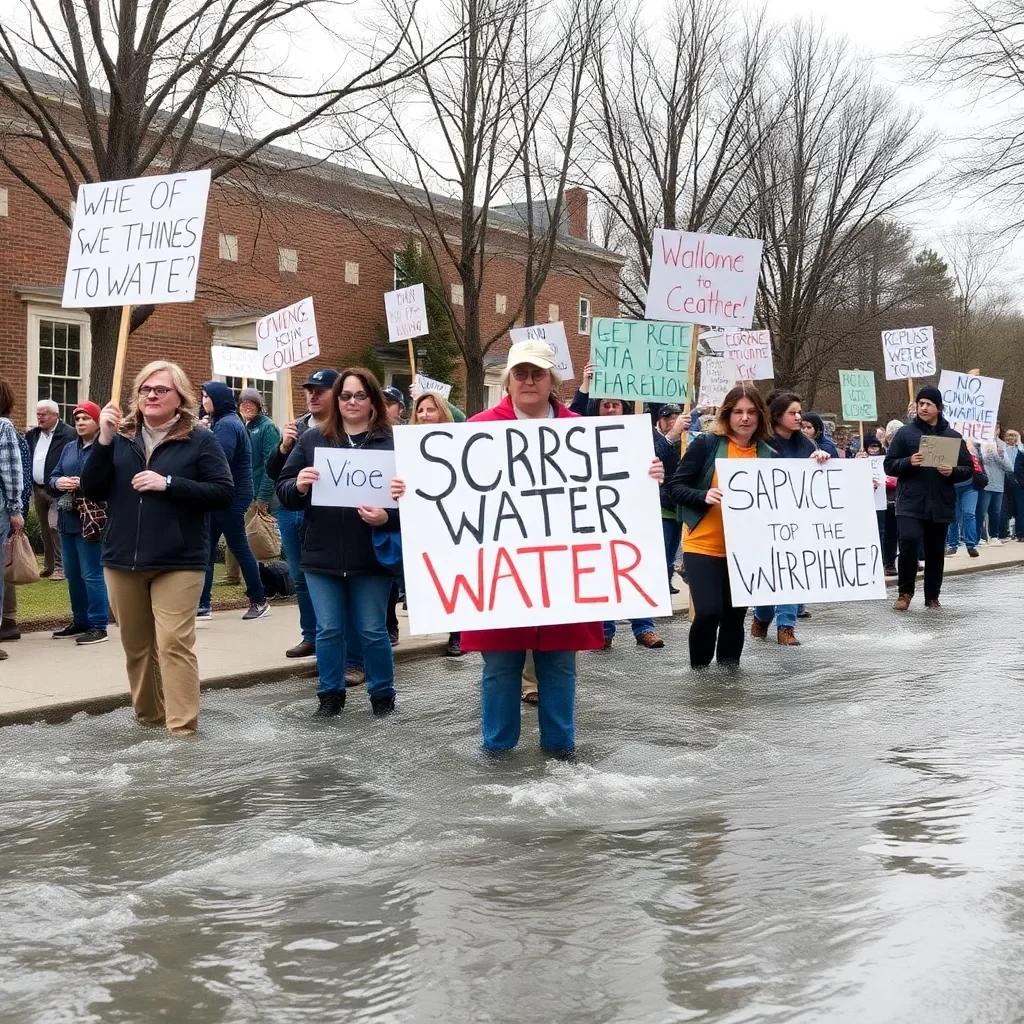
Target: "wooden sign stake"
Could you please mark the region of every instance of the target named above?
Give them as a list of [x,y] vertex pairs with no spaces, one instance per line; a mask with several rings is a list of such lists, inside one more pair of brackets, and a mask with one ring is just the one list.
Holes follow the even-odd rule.
[[242,378],[242,390],[249,388],[248,378],[244,376]]
[[[683,409],[684,416],[689,415],[691,408],[691,402],[695,387],[695,377],[698,354],[698,325],[694,324],[691,329],[691,349],[688,372],[687,391]],[[687,426],[680,440],[681,452],[685,452],[688,446],[689,430]]]
[[415,349],[413,339],[409,338],[407,343],[408,345],[408,352],[411,375],[411,383],[415,383],[416,373],[416,366]]
[[122,385],[125,365],[127,344],[130,326],[131,308],[130,304],[122,307],[117,344],[111,392],[111,402],[116,405],[120,405]]
[[859,421],[859,432],[861,451],[865,450],[864,449],[864,434],[863,421]]
[[287,419],[286,422],[290,423],[295,420],[294,401],[291,372],[290,368],[282,371],[283,375],[283,382],[285,390]]
[[914,381],[912,377],[908,379],[908,394],[910,403],[915,403],[914,386]]

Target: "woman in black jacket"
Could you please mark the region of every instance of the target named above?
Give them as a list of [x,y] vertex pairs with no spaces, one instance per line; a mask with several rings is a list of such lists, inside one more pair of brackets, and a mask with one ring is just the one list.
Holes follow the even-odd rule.
[[393,451],[394,444],[382,390],[373,373],[360,367],[343,370],[333,387],[330,413],[323,426],[302,433],[289,455],[277,483],[277,495],[283,507],[305,511],[301,563],[317,618],[316,650],[319,675],[317,718],[337,715],[345,705],[346,626],[357,630],[361,643],[367,688],[374,714],[383,716],[394,710],[395,698],[393,654],[386,626],[387,601],[395,574],[378,560],[373,533],[399,531],[398,510],[375,507],[352,508],[312,504],[311,488],[321,475],[314,465],[314,451],[322,447]]
[[194,650],[196,613],[209,554],[210,512],[230,508],[235,487],[223,450],[211,432],[197,425],[195,391],[182,369],[174,363],[158,361],[145,366],[135,380],[129,414],[123,418],[119,406],[111,402],[100,413],[100,432],[81,473],[80,486],[85,498],[107,503],[108,523],[103,536],[101,557],[109,600],[119,626],[135,714],[142,724],[165,727],[174,734],[191,734],[197,729],[199,709],[199,674]]

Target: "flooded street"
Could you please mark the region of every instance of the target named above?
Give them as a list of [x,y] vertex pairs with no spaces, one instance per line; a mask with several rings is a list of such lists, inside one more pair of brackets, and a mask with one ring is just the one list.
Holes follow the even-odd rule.
[[748,641],[742,670],[692,673],[687,666],[685,621],[660,623],[668,649],[641,652],[621,627],[612,651],[581,656],[578,766],[546,761],[536,749],[535,711],[524,707],[524,745],[512,755],[488,760],[478,748],[478,657],[421,660],[399,666],[399,716],[375,721],[362,688],[353,690],[341,719],[314,723],[310,680],[206,695],[201,735],[179,742],[131,726],[128,710],[56,726],[19,726],[0,729],[0,1022],[114,1022],[485,1021],[497,1024],[702,1021],[1011,1022],[1024,1017],[1024,571],[949,579],[942,613],[895,615],[882,603],[830,606],[799,626],[800,650]]

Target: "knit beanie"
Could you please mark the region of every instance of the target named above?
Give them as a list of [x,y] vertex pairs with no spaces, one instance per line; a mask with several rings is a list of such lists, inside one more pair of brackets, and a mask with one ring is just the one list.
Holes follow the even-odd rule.
[[243,402],[253,402],[261,413],[263,410],[263,399],[259,392],[254,388],[244,388],[240,393],[238,401],[239,405]]
[[927,400],[933,403],[941,413],[943,409],[943,404],[941,392],[937,387],[931,386],[923,386],[918,392],[916,401]]
[[86,400],[79,403],[75,408],[72,415],[72,420],[74,419],[74,415],[81,411],[87,414],[98,426],[101,412],[99,405],[91,401]]

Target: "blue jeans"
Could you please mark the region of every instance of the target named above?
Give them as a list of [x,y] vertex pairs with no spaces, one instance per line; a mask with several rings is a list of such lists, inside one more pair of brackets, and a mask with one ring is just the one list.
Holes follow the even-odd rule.
[[[654,622],[652,618],[645,618],[643,619],[634,619],[630,620],[631,628],[635,638],[645,631],[654,631]],[[605,638],[609,639],[614,637],[616,633],[616,621],[605,621],[603,624],[604,634]]]
[[777,628],[795,627],[797,621],[798,605],[793,604],[780,606],[761,606],[754,608],[753,615],[760,621],[770,625],[774,618],[777,622]]
[[86,542],[80,534],[61,534],[63,566],[68,586],[74,624],[96,630],[106,630],[108,625],[108,600],[103,571],[100,561],[102,543]]
[[230,510],[210,513],[210,555],[206,575],[206,579],[199,606],[205,609],[211,606],[212,590],[214,574],[214,562],[220,536],[224,536],[227,546],[237,559],[246,587],[246,594],[250,601],[261,605],[265,600],[265,591],[260,577],[258,564],[251,551],[245,534],[244,509],[238,511]]
[[301,544],[304,521],[304,512],[278,508],[273,511],[280,530],[282,542],[282,550],[295,586],[299,614],[300,628],[303,641],[312,643],[316,641],[317,623],[316,614],[308,591],[305,576],[301,569]]
[[[481,686],[481,737],[483,749],[491,751],[511,750],[520,738],[522,677],[527,651],[487,651],[482,654],[484,665]],[[538,685],[538,718],[541,749],[556,753],[571,751],[575,748],[574,711],[576,675],[576,651],[533,651],[533,657]]]
[[986,524],[986,516],[988,529],[987,536],[989,540],[1000,537],[1000,526],[1003,498],[1004,493],[986,490],[978,493],[977,516],[977,528],[980,535]]
[[349,634],[357,634],[362,648],[368,695],[372,698],[386,698],[395,696],[393,652],[385,623],[388,597],[392,581],[391,576],[338,576],[306,572],[306,583],[317,617],[316,653],[319,676],[318,694],[344,692]]
[[674,568],[676,557],[679,551],[681,539],[682,524],[678,520],[662,518],[663,535],[669,582],[671,583],[675,570]]
[[972,480],[956,486],[956,517],[949,527],[947,534],[947,547],[954,550],[958,548],[961,538],[969,550],[977,547],[978,535],[976,514],[979,492],[974,488]]

